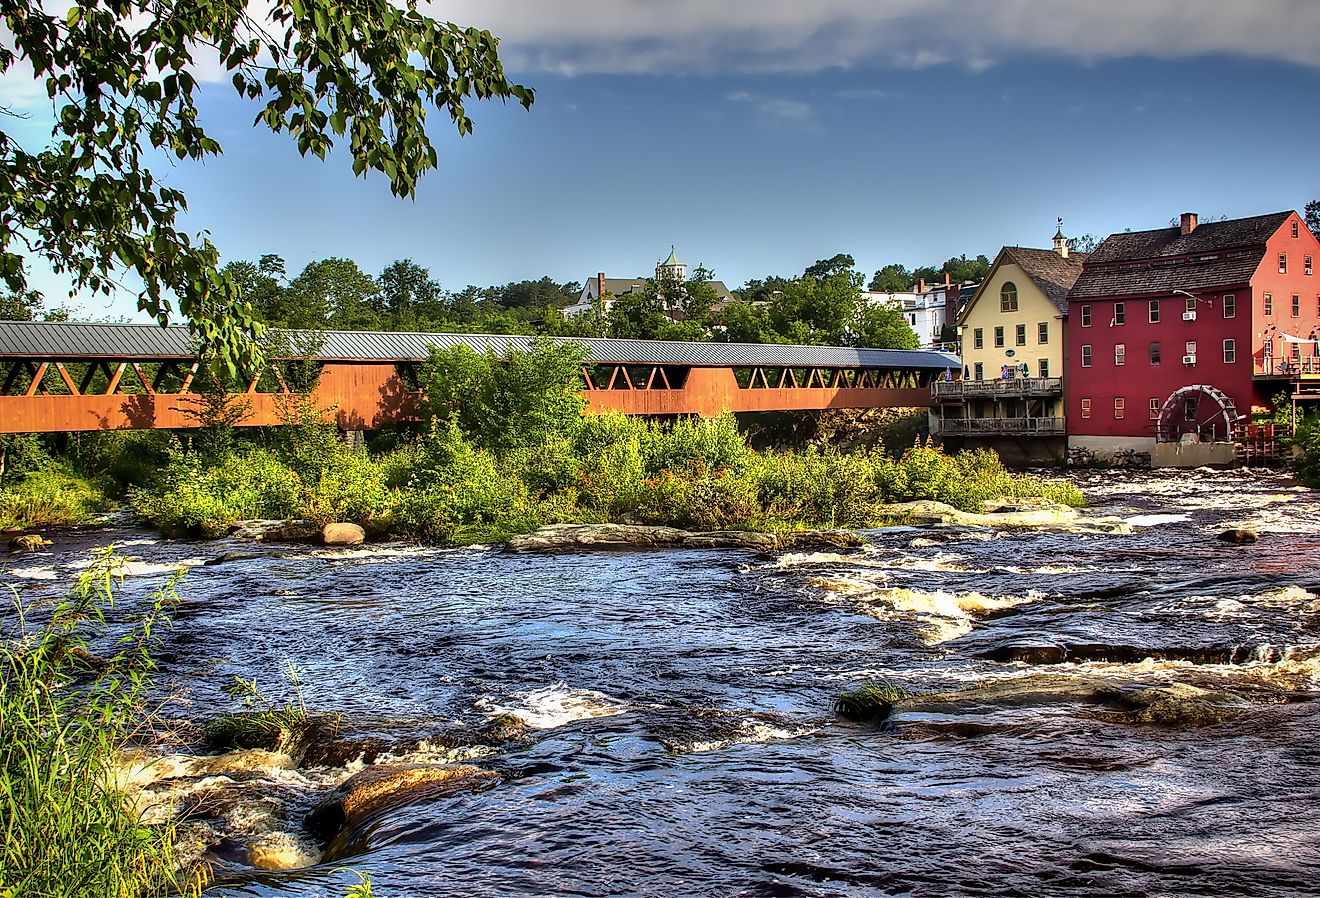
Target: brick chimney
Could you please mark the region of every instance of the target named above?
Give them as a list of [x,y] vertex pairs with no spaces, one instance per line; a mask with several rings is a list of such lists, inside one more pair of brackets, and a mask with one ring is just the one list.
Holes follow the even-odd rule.
[[603,271],[598,274],[598,287],[597,296],[604,296],[606,291],[605,286],[605,275]]
[[951,282],[950,277],[951,279],[950,273],[946,272],[944,274],[944,283],[946,288],[950,286]]
[[1181,235],[1186,236],[1194,232],[1198,225],[1198,217],[1196,213],[1188,212],[1184,212],[1181,216],[1181,228],[1180,226]]
[[918,293],[922,293],[926,292],[926,283],[923,279],[919,279],[917,290]]

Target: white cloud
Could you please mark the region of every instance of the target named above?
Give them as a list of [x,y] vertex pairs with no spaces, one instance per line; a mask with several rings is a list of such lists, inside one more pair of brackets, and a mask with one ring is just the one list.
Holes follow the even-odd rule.
[[1137,56],[1171,59],[1226,55],[1320,67],[1320,4],[1312,0],[1065,0],[814,0],[452,0],[431,5],[431,14],[492,30],[504,40],[503,53],[513,69],[565,73],[704,73],[813,70],[880,65],[903,67],[961,65],[975,71],[1027,53],[1090,61]]

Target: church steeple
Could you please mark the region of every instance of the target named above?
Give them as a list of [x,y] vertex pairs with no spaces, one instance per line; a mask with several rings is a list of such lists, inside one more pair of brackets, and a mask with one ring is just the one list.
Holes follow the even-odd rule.
[[1057,219],[1057,228],[1056,233],[1053,239],[1054,251],[1062,258],[1067,259],[1069,254],[1068,239],[1063,235],[1062,228],[1063,221],[1061,217]]
[[673,245],[671,245],[671,252],[666,260],[658,264],[656,268],[656,275],[658,280],[668,278],[681,281],[687,281],[687,267],[677,256]]

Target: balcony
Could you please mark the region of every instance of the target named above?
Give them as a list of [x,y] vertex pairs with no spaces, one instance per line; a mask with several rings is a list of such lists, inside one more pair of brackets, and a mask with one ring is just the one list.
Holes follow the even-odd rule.
[[1320,357],[1313,355],[1301,358],[1293,357],[1265,357],[1254,360],[1253,371],[1255,377],[1263,379],[1298,380],[1305,378],[1320,378]]
[[943,419],[940,424],[940,434],[952,436],[1054,436],[1066,434],[1065,419],[1061,417],[1015,417],[1013,418],[955,418]]
[[1061,396],[1063,391],[1061,378],[1014,378],[1016,379],[935,381],[932,385],[932,396],[939,402],[961,402],[967,399],[984,399],[1042,397],[1052,397]]

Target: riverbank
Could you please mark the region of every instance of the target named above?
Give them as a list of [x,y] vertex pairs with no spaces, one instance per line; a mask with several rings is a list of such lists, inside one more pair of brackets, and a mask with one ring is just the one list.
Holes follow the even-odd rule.
[[319,527],[334,521],[360,524],[369,539],[404,538],[447,546],[496,542],[551,524],[641,524],[702,531],[742,530],[772,532],[806,528],[863,528],[892,522],[891,504],[923,499],[942,502],[968,512],[981,512],[986,499],[1038,498],[1077,507],[1085,500],[1072,484],[1009,473],[992,452],[975,452],[949,456],[930,444],[914,446],[897,459],[870,450],[845,454],[830,448],[775,453],[751,451],[731,416],[713,420],[682,420],[666,426],[616,415],[584,418],[569,432],[529,445],[494,449],[481,446],[455,426],[437,425],[423,438],[372,454],[347,448],[332,431],[314,425],[290,428],[265,444],[236,447],[211,458],[196,452],[176,452],[156,478],[128,491],[129,502],[138,518],[172,536],[216,538],[244,520],[301,519]]

